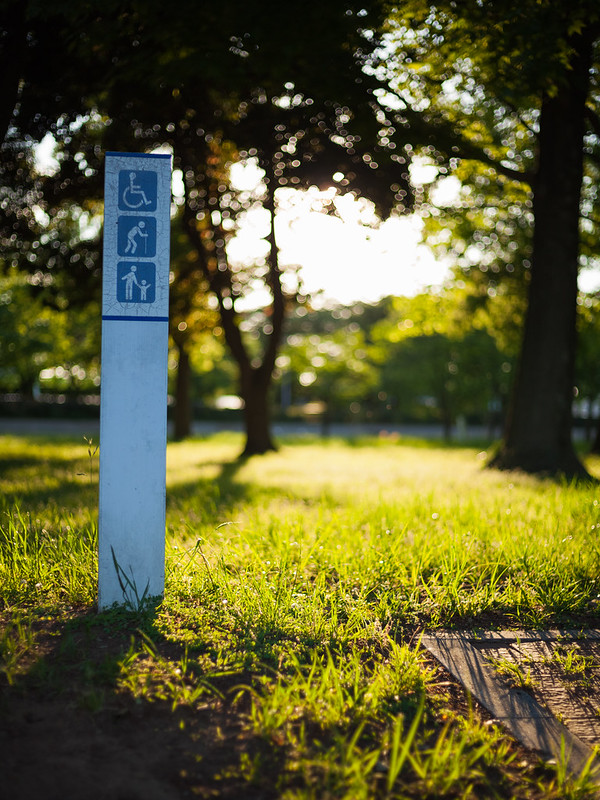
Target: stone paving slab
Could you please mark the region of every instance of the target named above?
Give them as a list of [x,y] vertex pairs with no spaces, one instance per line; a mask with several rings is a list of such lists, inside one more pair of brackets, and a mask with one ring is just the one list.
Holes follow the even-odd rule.
[[[422,636],[421,644],[517,739],[528,748],[538,751],[543,758],[561,758],[561,747],[565,749],[569,769],[577,774],[582,771],[594,753],[592,746],[600,743],[600,717],[591,706],[589,715],[582,720],[579,729],[592,734],[584,741],[562,722],[556,718],[557,706],[547,702],[548,686],[533,694],[523,689],[507,686],[494,668],[490,658],[501,658],[518,665],[526,660],[527,668],[533,671],[536,661],[532,654],[542,648],[541,662],[549,666],[554,646],[564,645],[600,648],[600,631],[551,630],[542,632],[520,631],[439,632]],[[600,784],[600,760],[595,760],[594,774]],[[557,707],[570,709],[568,697]],[[594,716],[598,723],[598,731],[594,730]],[[597,673],[600,680],[600,659]],[[569,719],[576,715],[569,713]],[[548,681],[554,685],[558,681]]]

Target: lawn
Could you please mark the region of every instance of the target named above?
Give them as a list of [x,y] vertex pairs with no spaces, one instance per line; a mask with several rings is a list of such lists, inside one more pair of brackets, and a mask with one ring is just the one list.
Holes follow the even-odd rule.
[[[421,631],[434,628],[597,627],[600,604],[600,508],[596,486],[568,485],[485,469],[486,451],[389,440],[284,441],[280,452],[239,462],[241,439],[231,433],[169,446],[167,457],[167,581],[164,601],[138,609],[119,608],[96,614],[96,516],[98,463],[95,442],[0,436],[0,747],[7,766],[0,773],[0,798],[30,798],[34,793],[65,798],[353,798],[583,798],[595,796],[591,786],[567,777],[561,766],[546,765],[511,741],[418,646]],[[600,460],[588,460],[588,468],[600,476]]]

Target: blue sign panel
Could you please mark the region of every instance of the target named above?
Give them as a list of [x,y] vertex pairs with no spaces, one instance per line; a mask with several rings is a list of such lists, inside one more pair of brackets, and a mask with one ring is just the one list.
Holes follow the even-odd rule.
[[108,322],[119,320],[163,322],[168,321],[169,273],[169,245],[171,198],[171,156],[164,154],[142,154],[108,153],[106,157],[104,245],[103,250],[103,319]]
[[156,253],[156,221],[155,217],[128,216],[122,215],[118,219],[117,251],[120,256],[140,258],[154,257]]
[[136,211],[155,212],[157,208],[157,172],[148,170],[120,170],[118,178],[118,209],[124,211]]
[[118,302],[125,303],[153,303],[155,299],[156,285],[156,268],[153,262],[119,262],[117,266],[117,282],[116,297]]

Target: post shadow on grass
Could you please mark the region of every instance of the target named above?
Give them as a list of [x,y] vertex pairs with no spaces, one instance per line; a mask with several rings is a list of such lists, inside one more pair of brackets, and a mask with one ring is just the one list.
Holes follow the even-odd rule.
[[[18,675],[7,689],[19,693],[28,689],[61,695],[70,695],[81,709],[96,711],[110,704],[111,696],[120,692],[119,681],[125,667],[138,655],[177,662],[183,659],[192,662],[194,654],[206,652],[209,642],[199,641],[192,645],[188,642],[176,642],[165,634],[157,620],[163,597],[146,598],[138,609],[116,604],[98,613],[93,609],[75,613],[67,619],[55,619],[48,623],[49,617],[45,616],[35,623],[35,628],[43,630],[44,625],[49,625],[45,643],[41,649],[44,655],[32,663],[28,670]],[[223,675],[211,679],[213,686],[206,681],[207,695],[223,697],[229,686],[240,683],[240,673],[234,676],[223,671]]]
[[220,470],[215,477],[198,479],[169,486],[167,492],[167,509],[172,511],[179,506],[187,508],[191,505],[195,506],[205,515],[212,515],[216,526],[224,521],[222,518],[223,514],[233,512],[238,504],[259,494],[267,499],[281,497],[281,490],[275,487],[269,488],[238,479],[239,473],[243,466],[250,460],[251,456],[240,456],[230,461],[209,461],[198,463],[199,467],[216,467]]
[[183,504],[193,503],[205,508],[215,515],[234,506],[249,495],[250,485],[235,479],[238,473],[249,457],[239,457],[232,461],[218,462],[208,461],[202,462],[197,466],[206,467],[217,467],[219,471],[216,477],[196,479],[192,481],[170,485],[167,491],[167,509]]
[[[20,504],[33,511],[40,507],[46,507],[49,501],[54,501],[57,506],[64,508],[79,508],[83,505],[94,505],[97,501],[97,470],[90,479],[88,457],[78,457],[71,459],[48,457],[39,458],[34,455],[27,457],[18,455],[0,457],[0,478],[5,477],[14,480],[21,478],[22,482],[27,482],[27,488],[14,493]],[[27,471],[35,472],[37,477],[42,470],[52,481],[52,485],[40,487],[38,479],[27,478]]]
[[[177,680],[176,666],[187,647],[167,641],[154,625],[154,610],[150,607],[138,614],[117,607],[98,615],[90,612],[51,622],[44,616],[32,622],[43,653],[28,669],[2,685],[2,722],[12,734],[2,737],[2,785],[11,787],[11,797],[21,800],[40,794],[65,797],[96,796],[101,785],[106,796],[178,797],[182,789],[194,793],[194,786],[209,786],[214,794],[222,785],[222,774],[228,773],[231,797],[244,795],[245,781],[236,775],[242,750],[253,759],[261,746],[260,738],[248,735],[240,745],[237,715],[223,702],[181,705],[164,696],[123,690],[121,682],[145,640],[158,656],[157,680],[169,682],[161,671],[166,659],[173,661],[173,680]],[[207,682],[207,698],[226,696],[230,687],[240,682],[240,675],[215,678],[213,694]]]

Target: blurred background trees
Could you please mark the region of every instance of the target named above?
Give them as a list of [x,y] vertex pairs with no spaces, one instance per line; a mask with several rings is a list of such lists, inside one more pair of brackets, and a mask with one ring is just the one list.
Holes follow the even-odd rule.
[[[577,281],[581,250],[580,239],[581,204],[589,183],[583,180],[597,159],[598,107],[597,65],[600,10],[591,0],[519,3],[441,2],[434,5],[420,0],[399,4],[389,23],[395,50],[383,63],[393,92],[387,102],[397,123],[412,124],[416,114],[430,129],[429,159],[445,173],[457,161],[478,163],[468,177],[475,203],[493,223],[493,237],[483,229],[470,246],[485,250],[476,262],[485,267],[499,254],[511,218],[506,212],[519,194],[527,196],[517,213],[530,222],[531,231],[510,239],[515,255],[528,270],[523,337],[502,446],[493,463],[500,468],[520,468],[535,472],[562,472],[569,475],[586,474],[573,449],[571,439],[571,411],[575,365]],[[503,197],[500,212],[493,194]],[[505,264],[516,270],[512,257]],[[475,221],[471,202],[470,222]],[[594,226],[588,213],[588,228]]]
[[[571,443],[571,412],[575,379],[590,420],[596,412],[596,297],[577,294],[577,272],[597,264],[599,133],[598,48],[600,13],[592,0],[482,4],[478,2],[304,3],[302,10],[274,3],[202,6],[183,0],[175,13],[156,0],[83,0],[79,3],[5,0],[0,1],[0,131],[0,265],[3,283],[0,389],[29,396],[44,390],[86,391],[97,386],[98,314],[103,155],[106,150],[171,151],[178,180],[173,205],[170,366],[176,437],[188,436],[193,413],[221,396],[238,395],[245,414],[246,454],[274,448],[270,417],[318,410],[325,428],[330,420],[438,420],[449,436],[457,421],[476,420],[494,429],[508,421],[496,466],[571,475],[585,474]],[[370,199],[378,216],[416,212],[422,217],[426,243],[453,265],[445,288],[410,298],[390,298],[369,306],[323,308],[304,293],[299,269],[282,264],[275,228],[283,190],[303,191],[311,186]],[[258,256],[233,257],[232,243],[255,212],[263,213],[263,246]],[[250,185],[238,179],[243,166],[256,176]],[[322,200],[323,213],[337,214],[334,202]]]

